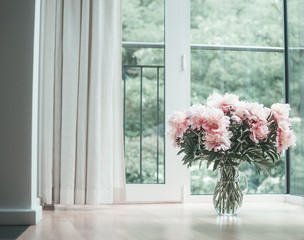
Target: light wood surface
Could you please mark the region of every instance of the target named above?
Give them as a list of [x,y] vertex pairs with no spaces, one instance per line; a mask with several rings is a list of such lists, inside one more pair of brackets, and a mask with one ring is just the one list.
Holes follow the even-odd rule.
[[211,204],[204,203],[200,204],[196,203],[172,204],[136,204],[114,205],[84,206],[57,206],[55,211],[43,211],[43,220],[35,226],[30,227],[17,239],[22,240],[33,240],[62,239],[66,240],[91,239],[118,240],[122,239],[139,240],[163,240],[167,239],[182,240],[186,239],[201,240],[219,239],[232,240],[236,239],[253,240],[262,239],[270,240],[274,239],[291,240],[304,240],[304,206],[285,203],[260,202],[258,203],[244,202],[241,210],[237,216],[233,217],[221,217],[217,215]]

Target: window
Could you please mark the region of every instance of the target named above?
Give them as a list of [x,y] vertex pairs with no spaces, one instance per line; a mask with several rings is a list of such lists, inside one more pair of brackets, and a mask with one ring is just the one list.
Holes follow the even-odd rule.
[[[191,103],[204,103],[209,94],[214,91],[234,93],[249,101],[257,101],[269,107],[275,102],[284,102],[284,66],[283,43],[283,6],[281,1],[266,1],[262,0],[250,1],[237,0],[229,1],[224,0],[212,1],[191,0]],[[285,193],[285,168],[284,157],[282,157],[282,164],[273,170],[271,179],[265,174],[258,175],[250,166],[242,165],[244,171],[249,178],[249,193]],[[204,165],[200,171],[197,166],[192,169],[191,178],[191,194],[212,194],[216,183],[216,172],[208,171]]]
[[304,54],[304,18],[303,13],[304,9],[304,5],[303,1],[297,0],[288,1],[287,9],[288,9],[288,46],[289,86],[289,93],[288,97],[290,101],[292,112],[291,112],[293,123],[293,128],[297,137],[297,145],[290,150],[290,175],[291,179],[290,192],[291,194],[304,196],[304,125],[303,127],[304,119]]
[[165,164],[164,143],[164,130],[165,126],[164,103],[164,41],[164,0],[128,0],[123,2],[123,58],[124,114],[124,129],[126,172],[126,179],[127,183],[164,183],[165,179],[164,162]]
[[[171,141],[166,141],[164,136],[166,115],[175,110],[181,110],[196,102],[204,103],[209,94],[214,91],[234,93],[249,101],[257,101],[269,107],[274,102],[291,101],[293,125],[297,136],[297,146],[282,156],[280,165],[273,169],[271,178],[264,174],[259,175],[249,166],[244,165],[242,170],[249,176],[249,193],[290,193],[298,195],[304,195],[303,183],[304,179],[303,130],[303,107],[301,101],[304,95],[303,77],[304,21],[303,13],[304,5],[300,0],[273,0],[258,0],[123,0],[123,58],[125,150],[127,183],[153,183],[151,184],[128,184],[127,193],[128,200],[128,189],[134,193],[139,191],[146,201],[161,200],[183,200],[183,194],[212,194],[216,179],[216,173],[203,167],[200,171],[196,166],[189,173],[180,161],[180,157],[176,156],[177,149],[173,149]],[[158,198],[152,190],[161,189],[163,193],[157,192]],[[172,188],[176,188],[174,198],[172,198]],[[289,34],[287,34],[287,25],[283,22],[288,22]],[[139,200],[138,196],[132,199]],[[289,16],[287,20],[287,8]]]
[[[171,142],[165,140],[165,114],[180,108],[188,107],[190,103],[190,83],[189,78],[190,74],[189,67],[181,70],[181,56],[184,56],[185,62],[189,62],[190,53],[188,49],[189,45],[187,39],[189,35],[187,28],[190,10],[187,0],[124,0],[123,5],[123,62],[125,102],[125,150],[127,181],[126,200],[130,202],[161,201],[168,201],[173,202],[182,201],[184,189],[185,177],[187,173],[176,157],[176,152]],[[134,94],[134,99],[127,99],[130,94]],[[184,39],[179,42],[175,39]],[[131,116],[129,124],[127,119]]]

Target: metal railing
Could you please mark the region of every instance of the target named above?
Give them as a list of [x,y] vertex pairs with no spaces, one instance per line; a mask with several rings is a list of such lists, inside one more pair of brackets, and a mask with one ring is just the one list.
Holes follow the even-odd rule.
[[262,52],[282,52],[285,50],[281,47],[271,47],[253,46],[242,46],[224,45],[215,45],[197,44],[191,44],[191,50],[213,50],[232,51],[243,51]]
[[[139,74],[140,88],[140,103],[139,108],[140,114],[139,112],[140,124],[139,134],[140,140],[139,173],[139,177],[140,183],[144,183],[143,176],[143,119],[143,73],[146,68],[152,69],[156,69],[156,88],[157,93],[156,100],[157,101],[156,112],[157,113],[156,120],[157,121],[156,126],[157,130],[156,131],[157,140],[156,145],[156,183],[160,183],[159,174],[159,169],[160,161],[159,157],[160,141],[160,96],[160,69],[164,69],[164,66],[158,65],[122,65],[123,75],[123,104],[124,110],[123,108],[124,143],[124,147],[126,152],[126,145],[125,147],[126,141],[126,101],[127,95],[126,91],[127,87],[127,79],[128,69],[134,68],[138,69]],[[165,159],[164,158],[163,164],[165,169]],[[163,94],[163,100],[165,97]],[[164,125],[163,128],[164,130]],[[164,134],[163,137],[164,139]]]
[[164,43],[160,43],[144,42],[122,42],[122,47],[131,48],[164,48],[165,44]]
[[[277,47],[255,46],[250,46],[228,45],[218,45],[198,44],[190,44],[191,50],[212,50],[233,51],[242,51],[263,52],[279,52],[283,53],[284,51],[284,47]],[[122,42],[122,47],[131,48],[158,48],[160,49],[165,47],[165,44],[163,43],[140,42],[139,42]],[[287,49],[292,50],[303,51],[304,47],[290,47]]]

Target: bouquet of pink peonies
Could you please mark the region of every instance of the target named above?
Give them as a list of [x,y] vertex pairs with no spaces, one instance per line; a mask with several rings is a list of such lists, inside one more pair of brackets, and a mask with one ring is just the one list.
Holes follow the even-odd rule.
[[217,93],[213,93],[207,100],[206,105],[196,104],[185,111],[179,111],[173,112],[168,121],[170,128],[166,133],[172,137],[175,146],[180,148],[179,154],[184,153],[183,163],[189,167],[195,161],[199,161],[201,167],[202,161],[207,161],[207,168],[213,163],[213,170],[225,166],[237,167],[244,162],[255,165],[257,171],[264,170],[270,174],[271,169],[279,159],[282,152],[290,147],[295,145],[295,136],[291,128],[291,120],[289,117],[290,106],[287,104],[274,103],[270,109],[256,102],[252,102],[241,101],[237,95],[229,94],[221,95]]

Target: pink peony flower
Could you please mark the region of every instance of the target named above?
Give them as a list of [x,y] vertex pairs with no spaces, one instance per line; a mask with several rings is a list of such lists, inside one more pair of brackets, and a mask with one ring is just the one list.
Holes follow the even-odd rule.
[[208,151],[212,151],[213,150],[216,152],[222,150],[224,151],[230,149],[231,143],[230,138],[232,137],[232,133],[228,131],[227,131],[220,134],[209,134],[207,133],[203,138],[205,147]]
[[284,104],[276,103],[271,106],[272,114],[277,123],[279,129],[283,131],[285,131],[290,130],[291,126],[291,119],[289,118],[289,114],[290,108],[289,104]]
[[248,114],[248,103],[243,101],[239,101],[238,105],[236,107],[234,112],[232,112],[232,114],[231,119],[236,122],[240,124],[246,117],[246,111]]
[[[287,104],[276,103],[271,106],[272,113],[274,118],[277,123],[278,127],[277,132],[277,140],[278,150],[282,151],[282,150],[286,150],[288,147],[286,149],[284,148],[284,144],[280,144],[281,140],[280,140],[282,136],[284,140],[287,136],[286,133],[292,134],[290,133],[291,129],[291,120],[289,117],[290,106],[291,105]],[[292,136],[291,139],[293,138]]]
[[222,110],[215,108],[207,108],[207,113],[206,118],[203,124],[203,127],[206,132],[212,134],[216,133],[219,134],[226,131],[229,126],[230,122],[230,120],[228,116],[225,116]]
[[291,130],[283,131],[280,129],[278,129],[278,132],[276,140],[276,145],[278,153],[282,153],[283,150],[287,150],[290,146],[295,146],[296,138],[294,132]]
[[200,104],[195,104],[189,108],[186,113],[189,120],[189,126],[190,124],[192,129],[196,129],[200,130],[203,123],[206,117],[206,107]]
[[267,117],[268,117],[270,113],[270,109],[263,106],[263,104],[261,104],[254,102],[256,103],[248,103],[247,106],[248,107],[247,110],[245,110],[246,117],[249,121],[250,122],[267,121]]
[[206,106],[210,107],[211,108],[218,108],[222,109],[224,113],[231,111],[234,111],[239,102],[239,97],[237,96],[238,95],[225,93],[224,96],[221,95],[215,92],[207,98],[207,101]]
[[167,133],[174,141],[174,143],[177,138],[182,138],[183,134],[188,128],[188,120],[187,116],[185,112],[178,111],[174,111],[169,118],[168,123],[170,127],[170,128]]
[[283,131],[286,131],[291,129],[291,119],[287,118],[288,119],[284,118],[286,119],[276,119],[278,126],[279,129]]
[[289,104],[286,104],[276,103],[271,106],[271,110],[272,110],[279,115],[283,117],[289,118],[287,117],[289,117],[289,113],[291,109]]
[[267,137],[270,131],[269,131],[268,127],[267,122],[260,121],[252,125],[250,129],[251,133],[250,138],[253,142],[258,143],[259,143],[259,141]]

